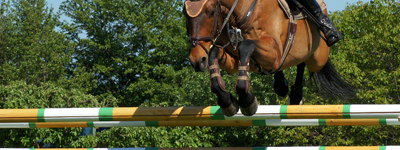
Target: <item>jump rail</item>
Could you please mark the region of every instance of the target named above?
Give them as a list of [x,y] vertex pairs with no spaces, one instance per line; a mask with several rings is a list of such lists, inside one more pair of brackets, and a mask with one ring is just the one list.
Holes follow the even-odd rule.
[[98,108],[55,108],[33,109],[4,109],[0,110],[0,123],[11,122],[79,122],[102,121],[161,121],[208,120],[255,120],[278,119],[398,119],[400,116],[400,105],[396,105],[391,105],[265,105],[259,106],[257,113],[252,116],[243,116],[240,112],[236,115],[232,117],[227,117],[223,115],[219,106],[197,107],[152,107],[144,108],[132,107]]
[[397,119],[272,119],[268,120],[205,120],[183,121],[106,121],[84,122],[42,122],[20,123],[0,123],[0,128],[54,128],[77,127],[149,127],[168,126],[172,127],[177,126],[344,126],[367,125],[400,125],[400,121]]
[[36,148],[38,149],[30,148],[0,148],[0,150],[396,150],[400,149],[400,146],[311,146],[309,147],[224,147],[218,148],[220,147],[206,148],[54,148],[44,149]]

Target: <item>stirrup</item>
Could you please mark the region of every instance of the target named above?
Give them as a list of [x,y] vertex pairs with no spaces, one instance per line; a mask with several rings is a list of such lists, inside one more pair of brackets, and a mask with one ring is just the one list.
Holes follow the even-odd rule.
[[[339,41],[342,37],[342,35],[341,34],[337,32],[336,37],[335,35],[331,36],[330,36],[326,39],[324,39],[328,47],[330,47]],[[332,30],[331,32],[333,32]]]
[[[322,22],[318,28],[319,30],[319,32],[318,32],[320,36],[326,43],[328,47],[330,47],[339,41],[342,37],[342,35],[341,35],[333,24],[334,23],[330,23],[332,24],[332,28],[330,28],[323,23]],[[322,31],[324,35],[321,34]]]

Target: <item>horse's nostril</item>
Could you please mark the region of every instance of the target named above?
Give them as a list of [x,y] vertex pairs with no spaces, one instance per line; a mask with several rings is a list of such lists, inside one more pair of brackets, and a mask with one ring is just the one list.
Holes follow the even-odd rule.
[[204,57],[202,59],[202,63],[206,63],[207,59],[208,58]]

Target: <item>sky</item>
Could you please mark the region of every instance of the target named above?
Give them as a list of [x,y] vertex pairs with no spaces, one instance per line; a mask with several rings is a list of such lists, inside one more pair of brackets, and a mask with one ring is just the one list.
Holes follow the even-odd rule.
[[[354,4],[359,1],[368,2],[371,0],[325,0],[328,6],[328,11],[338,11],[343,10],[346,6],[348,4]],[[52,6],[55,10],[55,12],[57,12],[60,4],[65,0],[47,0],[48,6]],[[64,20],[69,21],[70,19],[65,16],[63,16],[62,15],[61,20]]]
[[326,1],[328,7],[328,11],[338,11],[343,10],[346,6],[348,4],[355,4],[359,1],[368,2],[371,0],[325,0],[325,3]]

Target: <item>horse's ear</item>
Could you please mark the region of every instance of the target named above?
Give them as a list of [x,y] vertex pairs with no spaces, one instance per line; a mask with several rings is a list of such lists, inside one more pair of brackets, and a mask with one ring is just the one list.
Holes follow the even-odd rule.
[[188,16],[194,18],[192,17],[197,17],[200,13],[202,10],[204,6],[208,0],[197,0],[199,1],[186,0],[185,3],[186,13],[187,11]]

